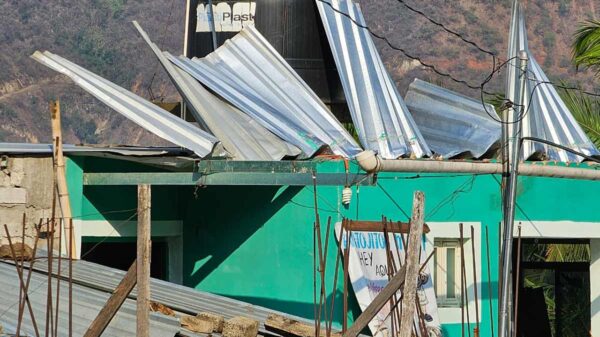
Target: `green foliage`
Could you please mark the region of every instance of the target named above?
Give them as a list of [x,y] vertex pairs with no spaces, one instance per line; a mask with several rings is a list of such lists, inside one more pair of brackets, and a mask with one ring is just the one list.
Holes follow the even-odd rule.
[[574,90],[562,90],[562,96],[563,100],[579,124],[597,148],[600,148],[600,101],[582,93]]
[[588,20],[581,24],[574,35],[574,41],[572,45],[572,49],[573,61],[577,68],[582,67],[586,67],[595,70],[598,76],[600,73],[600,21],[594,20]]

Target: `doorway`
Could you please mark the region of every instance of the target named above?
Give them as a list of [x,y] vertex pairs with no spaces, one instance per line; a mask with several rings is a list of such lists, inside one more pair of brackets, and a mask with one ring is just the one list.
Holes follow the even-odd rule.
[[[124,239],[113,238],[102,241],[94,240],[84,240],[81,247],[82,257],[83,260],[122,270],[127,271],[135,259],[137,251],[136,242],[130,239],[122,240]],[[168,280],[168,246],[166,241],[153,239],[151,250],[151,267],[150,276],[157,279]]]
[[[518,290],[515,294],[518,298],[517,337],[581,337],[590,336],[591,323],[590,306],[590,247],[589,240],[541,239],[522,239],[518,284]],[[517,246],[513,258],[514,276],[517,272]]]

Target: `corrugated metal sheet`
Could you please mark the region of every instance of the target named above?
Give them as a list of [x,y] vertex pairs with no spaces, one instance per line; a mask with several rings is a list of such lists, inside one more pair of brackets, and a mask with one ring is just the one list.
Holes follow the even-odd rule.
[[[91,146],[67,144],[63,144],[63,152],[68,153],[89,153],[100,152],[117,154],[127,156],[139,156],[188,155],[193,154],[184,149],[172,147],[147,147],[125,146]],[[52,144],[26,143],[0,143],[0,153],[27,154],[52,154]]]
[[386,69],[367,29],[361,28],[347,17],[337,12],[333,8],[344,13],[360,24],[366,26],[364,18],[358,5],[349,0],[329,0],[327,4],[317,1],[322,20],[340,76],[353,121],[363,146],[378,153],[382,158],[393,159],[403,156],[413,156],[418,158],[431,155],[430,150],[402,99],[395,85]]
[[287,156],[298,156],[301,152],[298,148],[283,141],[239,110],[225,102],[208,91],[196,80],[179,68],[173,66],[135,20],[134,24],[142,36],[159,60],[193,113],[196,120],[204,124],[223,144],[226,149],[232,154],[234,159],[245,160],[279,160]]
[[[83,336],[90,324],[97,315],[109,297],[112,293],[76,284],[73,287],[73,336]],[[0,324],[16,325],[18,314],[19,290],[19,280],[14,265],[0,261],[0,315]],[[136,336],[136,304],[134,300],[128,299],[124,303],[105,331],[102,336],[109,337]],[[47,276],[39,272],[33,272],[31,278],[28,294],[40,333],[45,331],[45,321],[47,294]],[[180,324],[177,318],[151,312],[150,323],[150,335],[156,337],[175,336],[180,330]],[[60,304],[58,331],[58,336],[68,336],[68,302],[67,298],[68,286],[63,280],[60,284],[61,299]],[[36,336],[27,309],[24,315],[22,332],[30,336]],[[53,281],[53,303],[56,303],[56,292],[57,284]],[[115,280],[118,284],[120,278]]]
[[191,150],[201,157],[211,154],[219,141],[213,136],[193,125],[173,115],[148,101],[81,67],[59,56],[46,51],[42,53],[37,51],[31,56],[37,61],[56,71],[68,76],[79,86],[127,118],[144,128],[160,137],[173,143]]
[[316,153],[323,146],[328,145],[336,154],[351,158],[362,150],[350,135],[311,89],[269,44],[253,26],[249,26],[205,58],[190,60],[184,57],[169,57],[172,62],[283,139],[297,146],[309,157]]
[[[200,312],[210,312],[222,315],[226,320],[238,316],[243,316],[260,321],[260,332],[267,333],[263,323],[270,314],[278,314],[310,324],[315,322],[298,317],[225,297],[203,292],[184,286],[152,278],[150,283],[151,291],[151,300],[163,304],[180,313],[195,315]],[[108,292],[112,292],[126,272],[83,260],[74,261],[73,268],[73,280],[80,285]],[[35,269],[47,273],[47,263],[35,263]],[[137,293],[135,288],[130,296],[135,297]],[[269,335],[278,335],[269,331]],[[54,271],[58,270],[55,264]]]
[[[485,154],[488,150],[498,144],[501,137],[501,125],[488,116],[480,101],[459,94],[415,78],[411,84],[405,98],[406,103],[416,123],[427,143],[435,154],[447,159],[459,155],[466,157],[478,158]],[[488,104],[484,107],[494,118],[499,119],[493,106]]]
[[[523,118],[522,125],[522,137],[535,137],[554,142],[589,155],[600,155],[598,151],[577,122],[552,84],[539,84],[538,88],[534,87],[540,82],[549,81],[536,60],[528,45],[524,12],[518,1],[514,1],[510,32],[508,58],[514,58],[520,50],[528,51],[529,59],[526,88],[525,106],[532,105]],[[542,144],[524,141],[522,151],[522,159],[536,158],[566,162],[571,161],[579,162],[584,159],[568,152]],[[507,99],[519,103],[519,95],[517,91],[519,78],[518,59],[513,59],[507,67]],[[512,124],[508,127],[512,131]]]

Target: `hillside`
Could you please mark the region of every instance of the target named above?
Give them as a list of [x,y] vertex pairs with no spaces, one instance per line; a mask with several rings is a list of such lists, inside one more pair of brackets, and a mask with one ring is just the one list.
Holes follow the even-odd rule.
[[[164,97],[165,101],[177,99],[177,95],[153,56],[136,33],[130,22],[137,19],[161,47],[177,54],[182,50],[183,40],[184,0],[101,0],[79,1],[0,0],[0,141],[31,142],[49,142],[50,136],[47,104],[50,99],[61,98],[65,141],[72,143],[111,143],[147,145],[161,145],[165,143],[104,106],[66,79],[31,60],[28,56],[36,49],[54,51],[145,97]],[[491,58],[446,33],[393,0],[360,0],[370,27],[404,49],[447,72],[476,85],[487,76],[491,68]],[[577,73],[571,63],[569,46],[572,34],[581,20],[600,17],[600,6],[593,0],[526,1],[530,44],[535,56],[551,78],[591,85],[594,76],[586,72]],[[498,52],[500,57],[505,57],[510,13],[510,0],[419,0],[408,0],[410,4],[488,49]],[[432,81],[472,96],[479,94],[423,69],[400,53],[377,41],[385,62],[403,93],[410,82],[416,77]],[[489,90],[502,91],[503,79],[499,76],[490,85]],[[151,94],[148,86],[155,73]]]

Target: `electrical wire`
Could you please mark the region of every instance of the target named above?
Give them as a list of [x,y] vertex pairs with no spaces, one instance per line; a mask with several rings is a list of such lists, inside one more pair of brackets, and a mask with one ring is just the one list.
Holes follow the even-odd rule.
[[[316,0],[329,6],[335,12],[347,18],[358,27],[366,30],[374,37],[383,41],[392,49],[400,52],[410,59],[417,61],[423,66],[431,70],[438,75],[448,78],[457,83],[462,84],[471,89],[476,90],[481,90],[481,85],[475,85],[461,79],[457,78],[451,74],[438,69],[435,65],[424,61],[420,58],[408,52],[404,49],[393,44],[388,38],[373,31],[369,27],[358,22],[348,14],[334,7],[330,2],[323,0]],[[442,25],[445,31],[447,31],[456,36],[460,36],[461,40],[466,41],[471,45],[476,46],[477,49],[480,50],[493,56],[493,64],[492,69],[496,70],[497,57],[496,55],[478,46],[475,42],[467,40],[462,35],[451,30]],[[487,92],[486,94],[492,95],[495,93]],[[431,23],[436,21],[431,19]]]
[[555,143],[550,141],[535,137],[521,137],[520,141],[521,143],[526,140],[540,143],[544,144],[561,149],[567,152],[577,155],[590,161],[592,161],[600,164],[600,159],[590,156],[578,151],[572,149],[563,145]]

